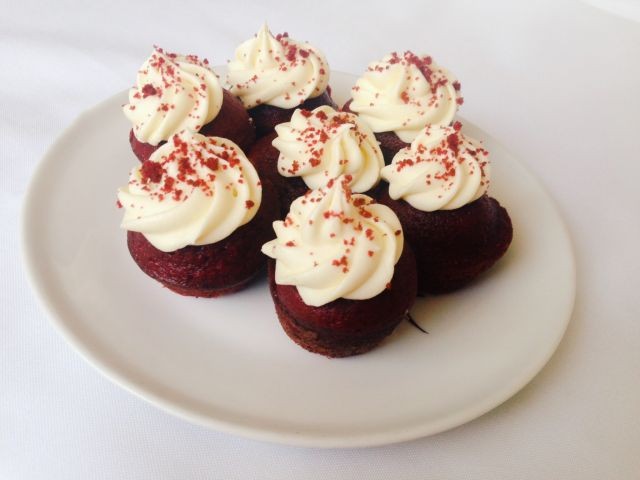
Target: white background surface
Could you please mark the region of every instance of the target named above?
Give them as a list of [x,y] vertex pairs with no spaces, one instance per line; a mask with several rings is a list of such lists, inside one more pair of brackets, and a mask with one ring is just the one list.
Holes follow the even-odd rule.
[[[640,475],[640,302],[638,298],[640,219],[640,134],[640,24],[579,2],[381,2],[342,6],[342,2],[284,2],[268,5],[257,2],[144,2],[134,5],[114,0],[100,7],[76,2],[16,2],[3,1],[0,18],[0,220],[4,230],[0,250],[0,479],[219,479],[387,479],[602,479],[637,479]],[[53,329],[28,286],[20,261],[19,211],[30,173],[59,131],[87,107],[129,86],[154,42],[170,50],[207,56],[214,64],[225,62],[239,42],[253,34],[266,18],[274,31],[288,31],[295,37],[309,40],[325,52],[333,69],[359,73],[368,62],[392,50],[427,51],[461,79],[465,101],[461,113],[499,139],[533,170],[558,202],[574,239],[578,268],[578,295],[573,320],[556,355],[538,377],[513,399],[478,420],[447,433],[399,445],[361,450],[318,450],[277,446],[213,432],[169,416],[107,381],[73,352]]]

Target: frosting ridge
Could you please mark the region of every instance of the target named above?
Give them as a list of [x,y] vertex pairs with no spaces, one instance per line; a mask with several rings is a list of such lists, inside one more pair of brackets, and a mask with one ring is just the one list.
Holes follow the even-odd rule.
[[358,79],[352,90],[352,101],[349,107],[368,123],[375,133],[393,131],[403,142],[410,143],[427,124],[449,125],[453,120],[458,107],[464,101],[459,94],[460,84],[450,72],[435,63],[430,56],[420,56],[408,51],[401,55],[395,52],[386,56],[380,61],[371,63],[362,77]]
[[265,23],[255,36],[241,44],[235,51],[235,58],[228,63],[227,83],[231,92],[241,100],[247,109],[266,104],[282,108],[294,108],[308,99],[321,95],[327,88],[329,77],[329,68],[324,54],[309,44],[292,39],[286,33],[273,36]]
[[481,197],[487,191],[490,181],[490,165],[488,157],[489,153],[483,146],[481,142],[461,133],[461,123],[457,122],[452,126],[439,126],[435,125],[427,127],[417,136],[410,146],[400,150],[394,157],[391,164],[384,167],[381,172],[382,177],[389,182],[389,194],[392,199],[404,199],[415,208],[423,211],[450,210],[459,208]]
[[310,191],[292,203],[290,211],[285,220],[273,222],[276,238],[262,246],[262,252],[276,260],[275,277],[276,283],[295,286],[306,305],[321,306],[339,298],[360,300],[372,298],[382,292],[387,287],[393,276],[395,266],[403,250],[403,236],[400,222],[391,209],[362,194],[352,194],[348,186],[350,180],[347,175],[328,182],[326,187]]
[[297,109],[292,116],[291,121],[276,126],[277,137],[273,141],[274,147],[280,151],[277,168],[279,173],[286,177],[301,177],[309,188],[314,189],[322,187],[331,179],[343,174],[351,176],[350,187],[353,192],[365,192],[377,185],[380,178],[380,169],[385,165],[382,153],[373,133],[354,113],[339,112],[328,106],[321,106],[312,111]]
[[136,84],[129,90],[129,103],[123,106],[123,111],[132,124],[134,134],[139,141],[155,145],[168,140],[175,134],[185,129],[196,132],[216,117],[221,108],[223,99],[223,91],[216,75],[209,67],[207,60],[201,60],[193,54],[185,56],[166,52],[157,46],[137,73]]
[[260,206],[262,195],[262,187],[255,169],[238,146],[229,140],[218,137],[208,137],[184,130],[175,136],[151,155],[150,159],[132,170],[128,184],[118,190],[118,201],[125,211],[121,225],[123,229],[140,232],[158,249],[165,252],[174,251],[188,245],[206,245],[222,240],[253,218]]

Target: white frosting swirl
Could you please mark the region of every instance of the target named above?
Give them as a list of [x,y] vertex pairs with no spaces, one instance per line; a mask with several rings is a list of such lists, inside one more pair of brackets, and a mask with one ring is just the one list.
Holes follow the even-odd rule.
[[394,268],[403,250],[403,237],[400,222],[394,213],[386,206],[374,203],[370,197],[360,194],[351,194],[348,185],[348,178],[343,176],[329,182],[325,189],[312,190],[292,203],[290,211],[284,221],[276,221],[273,225],[277,238],[265,244],[262,252],[276,260],[275,281],[280,285],[295,285],[303,301],[309,306],[321,306],[339,298],[363,300],[371,298],[382,292],[392,280]]
[[391,164],[382,169],[382,177],[389,182],[389,194],[391,198],[404,200],[417,209],[428,212],[439,210],[452,210],[463,206],[479,198],[487,191],[490,181],[490,166],[488,158],[488,152],[479,141],[460,133],[461,124],[457,121],[453,127],[443,126],[428,126],[416,137],[411,146],[400,150],[394,157]]
[[131,171],[129,183],[118,191],[118,202],[125,210],[121,228],[143,233],[149,242],[161,251],[168,252],[190,245],[206,245],[222,240],[253,218],[260,206],[262,195],[262,188],[256,171],[239,147],[229,140],[218,137],[208,137],[183,130],[151,155],[150,159]]
[[450,125],[459,106],[464,100],[458,95],[460,86],[450,72],[435,64],[429,56],[418,56],[410,52],[399,55],[394,52],[378,62],[371,63],[363,76],[357,80],[356,84],[352,89],[352,101],[349,108],[360,115],[371,127],[374,132],[382,132],[393,131],[403,142],[410,143],[427,124]]
[[329,79],[329,69],[325,56],[310,44],[290,39],[286,33],[275,37],[271,33],[265,23],[255,37],[242,43],[236,50],[234,59],[228,63],[227,83],[231,92],[240,99],[248,110],[262,103],[282,108],[294,108],[308,99],[321,95],[326,89]]
[[326,185],[328,180],[346,174],[351,176],[350,188],[354,192],[365,192],[378,184],[380,177],[380,170],[384,165],[383,156],[373,133],[354,113],[338,112],[328,106],[322,106],[311,111],[297,109],[289,122],[275,126],[278,137],[274,139],[273,146],[280,151],[278,162],[278,172],[285,177],[301,177],[309,188],[316,189]]
[[223,91],[216,75],[208,66],[208,62],[192,55],[184,56],[168,53],[157,47],[138,72],[136,85],[129,90],[129,103],[123,106],[124,113],[132,123],[134,134],[139,141],[155,145],[168,140],[175,134],[185,129],[196,132],[216,117],[221,108],[223,99]]

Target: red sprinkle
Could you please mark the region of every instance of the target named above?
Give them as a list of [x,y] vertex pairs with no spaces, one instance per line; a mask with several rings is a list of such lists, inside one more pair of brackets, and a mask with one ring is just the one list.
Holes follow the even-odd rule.
[[219,166],[219,162],[217,158],[213,157],[206,157],[208,158],[202,160],[203,165],[207,166],[210,170],[214,171],[218,170]]
[[454,153],[456,156],[458,155],[460,139],[459,138],[457,132],[447,136],[447,143],[449,147]]
[[335,260],[335,258],[332,262],[332,265],[338,267],[342,266],[344,267],[342,270],[344,274],[348,271],[347,265],[348,267],[348,261],[346,256],[342,256],[339,260]]
[[140,171],[142,178],[143,183],[147,183],[150,181],[154,183],[158,183],[161,179],[164,172],[161,164],[148,160],[142,164]]
[[289,62],[294,62],[296,58],[297,49],[295,46],[291,45],[289,45],[286,55],[287,60],[291,61]]
[[166,177],[165,180],[162,190],[167,193],[171,192],[175,183],[175,179],[172,177]]
[[143,98],[147,98],[149,96],[154,96],[158,94],[158,92],[156,88],[151,84],[145,84],[142,88],[142,90]]

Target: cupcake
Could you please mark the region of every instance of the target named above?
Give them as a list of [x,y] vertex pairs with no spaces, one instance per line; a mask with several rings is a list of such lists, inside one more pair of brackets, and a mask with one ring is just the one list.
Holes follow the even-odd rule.
[[392,163],[381,170],[382,178],[390,183],[388,191],[380,197],[380,202],[389,206],[397,215],[402,223],[406,238],[415,253],[418,273],[418,294],[450,292],[464,286],[488,269],[507,251],[512,239],[512,225],[507,211],[494,199],[487,195],[490,178],[490,166],[487,151],[480,142],[461,133],[461,123],[457,122],[452,126],[431,126],[424,129],[408,147],[402,149],[394,157]]
[[386,163],[390,163],[394,155],[402,148],[406,148],[427,125],[448,125],[452,123],[458,107],[464,102],[460,94],[460,83],[444,68],[435,64],[430,56],[419,56],[407,50],[404,54],[392,53],[378,62],[371,63],[352,89],[352,99],[344,106],[344,110],[355,112],[371,127],[379,141]]
[[175,135],[152,154],[150,159],[131,170],[129,184],[118,191],[118,204],[125,210],[121,227],[127,230],[128,247],[134,260],[145,273],[177,293],[199,297],[213,297],[240,290],[264,267],[265,260],[260,251],[261,245],[270,238],[271,224],[279,211],[274,190],[266,183],[262,184],[255,170],[239,147],[228,139],[209,137],[185,130]]
[[373,132],[354,114],[336,111],[329,106],[321,106],[311,111],[297,108],[290,121],[276,126],[276,134],[266,136],[257,142],[248,155],[261,177],[269,179],[279,192],[283,214],[287,212],[292,201],[310,189],[317,189],[325,186],[328,181],[341,175],[349,175],[349,187],[353,193],[369,192],[378,185],[380,178],[380,170],[384,165],[383,157]]
[[415,261],[410,249],[405,245],[400,221],[390,209],[361,194],[352,194],[348,186],[350,180],[347,175],[327,183],[326,187],[310,191],[294,201],[285,220],[273,222],[276,238],[263,246],[262,251],[274,260],[269,261],[270,290],[281,325],[291,339],[305,349],[330,357],[343,357],[367,352],[380,343],[405,318],[415,299],[416,293],[416,278]]
[[231,94],[222,88],[216,75],[210,68],[207,60],[201,60],[193,55],[184,56],[166,52],[156,46],[154,51],[138,71],[136,85],[129,90],[129,103],[123,106],[124,113],[131,122],[130,143],[135,154],[142,161],[146,161],[157,148],[182,130],[188,130],[208,136],[216,136],[230,139],[245,150],[251,145],[255,137],[255,131],[251,121],[242,104]]
[[310,110],[322,105],[329,105],[337,108],[331,97],[328,86],[329,78],[329,69],[325,57],[319,50],[307,43],[291,39],[286,33],[273,36],[265,23],[255,37],[244,42],[236,49],[235,58],[228,63],[227,83],[231,92],[238,97],[247,109],[255,124],[258,137],[272,132],[277,124],[289,121],[295,109],[299,107]]

